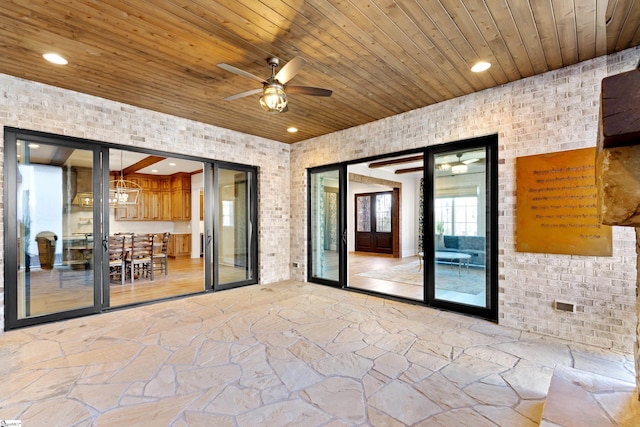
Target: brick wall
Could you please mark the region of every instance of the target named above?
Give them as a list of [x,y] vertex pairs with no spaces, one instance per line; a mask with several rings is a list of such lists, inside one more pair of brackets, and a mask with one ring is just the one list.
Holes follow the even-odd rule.
[[[181,152],[212,159],[259,165],[259,271],[261,284],[290,278],[305,280],[306,273],[306,168],[408,149],[446,143],[477,136],[497,133],[499,138],[499,320],[501,324],[527,331],[535,331],[588,344],[630,352],[634,335],[636,270],[635,237],[632,229],[613,227],[614,250],[612,257],[589,257],[515,252],[515,158],[521,156],[595,146],[599,103],[600,82],[603,77],[632,69],[640,56],[640,47],[619,53],[396,116],[289,146],[275,142],[0,74],[0,125],[22,128],[159,150],[171,153]],[[552,310],[552,302],[557,298],[576,300],[580,309],[574,315]],[[0,310],[4,309],[4,277],[0,281]],[[0,214],[4,215],[4,202],[0,193]],[[298,263],[300,267],[289,270],[290,263]],[[0,315],[0,327],[4,320],[3,311]],[[0,264],[4,265],[4,256],[1,252]]]
[[[181,153],[205,158],[253,165],[259,167],[259,271],[260,283],[270,283],[289,278],[289,226],[290,208],[288,191],[290,179],[289,159],[291,150],[289,145],[130,106],[86,95],[0,74],[0,127],[7,126],[164,151],[168,153]],[[4,275],[1,276],[0,287],[0,334],[4,327]],[[4,200],[0,199],[0,214],[4,216]],[[0,169],[0,180],[3,180],[4,155]],[[4,265],[4,253],[0,253],[0,264]],[[4,244],[4,233],[1,234],[0,246]],[[0,129],[0,141],[4,138],[4,131]],[[4,140],[1,145],[4,152]]]
[[[294,144],[291,153],[291,247],[292,261],[300,266],[292,269],[292,279],[306,279],[306,168],[420,147],[442,144],[472,137],[498,133],[499,139],[499,324],[527,331],[532,331],[630,353],[635,335],[635,303],[636,269],[635,238],[633,229],[613,227],[613,257],[593,257],[515,252],[515,174],[516,157],[596,146],[598,122],[600,86],[602,78],[634,68],[640,56],[640,48],[636,48],[481,92],[458,98],[354,128]],[[553,308],[554,299],[576,301],[578,313],[557,312]]]

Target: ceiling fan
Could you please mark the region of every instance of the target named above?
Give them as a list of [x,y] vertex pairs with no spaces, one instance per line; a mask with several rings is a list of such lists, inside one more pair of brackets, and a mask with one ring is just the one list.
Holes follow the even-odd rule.
[[464,160],[461,159],[465,153],[456,153],[457,161],[453,162],[448,162],[438,163],[436,167],[439,170],[448,170],[450,169],[452,173],[456,174],[463,173],[467,172],[467,165],[477,162],[484,159],[476,158],[471,158]]
[[224,63],[218,64],[218,67],[233,73],[262,83],[263,87],[259,89],[254,89],[226,97],[225,100],[229,101],[256,94],[261,93],[260,104],[262,108],[271,113],[286,112],[288,102],[287,97],[287,93],[293,93],[316,96],[331,96],[332,91],[328,89],[304,86],[294,86],[286,84],[303,68],[307,61],[299,56],[293,59],[283,66],[276,75],[276,69],[279,65],[280,61],[277,57],[268,58],[267,62],[271,68],[271,76],[266,80],[238,68]]

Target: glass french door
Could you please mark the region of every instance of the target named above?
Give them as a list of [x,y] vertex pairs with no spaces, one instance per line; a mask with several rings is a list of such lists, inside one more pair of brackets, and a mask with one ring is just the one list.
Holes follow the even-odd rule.
[[[257,283],[257,176],[254,168],[222,164],[215,164],[213,168],[214,207],[213,234],[214,238],[213,255],[213,263],[214,290],[219,290]],[[212,235],[206,232],[207,237]]]
[[344,265],[343,254],[345,250],[346,240],[342,210],[344,193],[341,189],[345,186],[342,182],[344,175],[341,168],[309,170],[309,191],[308,198],[309,226],[308,277],[310,281],[336,286],[340,286],[342,274],[346,271],[342,266]]
[[94,181],[94,170],[99,162],[99,151],[30,135],[21,135],[16,132],[5,132],[5,199],[7,212],[15,212],[5,216],[5,277],[7,301],[6,307],[8,328],[40,323],[45,319],[61,318],[63,313],[78,315],[99,311],[101,299],[95,272],[101,261],[96,262],[95,251],[100,249],[100,239],[94,239],[96,229],[94,195],[98,195],[99,180]]
[[496,176],[495,171],[496,146],[492,138],[483,145],[454,144],[447,150],[441,147],[430,155],[430,171],[428,181],[427,220],[429,225],[424,254],[427,271],[427,301],[430,305],[473,314],[495,320],[497,316],[497,286],[495,266],[491,255],[495,247],[493,240],[497,226],[496,202],[494,189]]

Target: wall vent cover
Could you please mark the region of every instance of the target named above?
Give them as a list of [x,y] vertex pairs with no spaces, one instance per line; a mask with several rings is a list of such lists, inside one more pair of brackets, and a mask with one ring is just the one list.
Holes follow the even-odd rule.
[[570,312],[575,313],[575,304],[571,302],[560,301],[556,300],[555,303],[555,309],[559,311]]

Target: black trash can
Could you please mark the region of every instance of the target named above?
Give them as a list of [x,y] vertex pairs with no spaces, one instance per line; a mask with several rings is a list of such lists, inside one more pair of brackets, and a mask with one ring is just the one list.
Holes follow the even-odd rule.
[[54,262],[55,256],[55,252],[56,242],[58,238],[53,232],[44,231],[36,234],[36,240],[38,245],[39,259],[41,268],[49,270],[53,269]]

